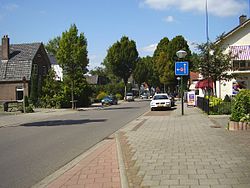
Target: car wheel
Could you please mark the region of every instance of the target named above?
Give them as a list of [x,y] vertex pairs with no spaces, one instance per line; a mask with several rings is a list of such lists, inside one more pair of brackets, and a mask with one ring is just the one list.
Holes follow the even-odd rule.
[[154,108],[151,108],[151,111],[154,111]]

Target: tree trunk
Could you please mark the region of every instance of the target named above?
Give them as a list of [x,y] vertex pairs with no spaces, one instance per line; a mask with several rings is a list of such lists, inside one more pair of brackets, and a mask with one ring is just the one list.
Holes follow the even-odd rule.
[[124,98],[126,101],[127,88],[127,84],[125,82],[124,94]]
[[73,93],[74,87],[74,81],[72,81],[71,86],[71,97],[72,109],[74,109],[74,91]]

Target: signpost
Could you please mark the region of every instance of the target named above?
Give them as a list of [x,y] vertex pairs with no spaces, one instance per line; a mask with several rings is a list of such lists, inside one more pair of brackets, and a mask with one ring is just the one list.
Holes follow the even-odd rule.
[[183,76],[185,76],[189,75],[189,66],[188,62],[184,61],[186,62],[176,62],[175,65],[175,74],[176,76],[180,76],[181,78],[181,97],[182,111],[182,115],[184,115],[184,106],[183,102],[184,104],[183,97]]
[[189,66],[188,62],[176,62],[175,65],[175,75],[178,76],[184,76],[189,75]]

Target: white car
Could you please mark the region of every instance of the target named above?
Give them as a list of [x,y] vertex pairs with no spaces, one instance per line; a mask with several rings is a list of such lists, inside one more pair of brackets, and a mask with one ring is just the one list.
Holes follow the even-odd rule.
[[167,108],[171,108],[171,98],[169,97],[167,93],[157,93],[159,94],[155,94],[152,99],[150,103],[151,112],[152,111],[156,109]]
[[125,99],[127,101],[134,101],[134,98],[133,93],[127,93]]

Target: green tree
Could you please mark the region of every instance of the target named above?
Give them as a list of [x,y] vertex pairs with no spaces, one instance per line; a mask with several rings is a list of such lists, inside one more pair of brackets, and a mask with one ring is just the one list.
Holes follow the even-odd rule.
[[169,40],[167,37],[163,37],[165,38],[161,39],[157,46],[156,50],[155,50],[153,55],[154,67],[157,72],[159,76],[160,83],[164,85],[164,90],[165,92],[165,87],[167,83],[169,78],[167,77],[166,76],[165,71],[169,71],[166,69],[170,66],[168,66],[169,60],[168,48]]
[[45,46],[45,47],[49,54],[51,54],[55,56],[56,56],[57,52],[59,48],[59,44],[61,37],[59,36],[57,37],[56,37],[50,40],[49,41]]
[[[169,42],[168,48],[169,58],[170,60],[168,69],[169,73],[169,83],[171,90],[174,90],[175,86],[178,84],[176,79],[175,76],[174,69],[175,71],[175,62],[178,61],[188,61],[189,63],[189,69],[192,70],[193,68],[193,64],[191,60],[191,52],[189,48],[189,46],[187,42],[183,36],[180,35],[175,37]],[[176,52],[180,50],[183,50],[187,52],[186,58],[179,60],[176,54]],[[184,87],[185,86],[187,86],[188,76],[183,76]]]
[[[133,72],[133,77],[136,82],[137,82],[139,87],[140,87],[143,82],[147,82],[147,84],[150,76],[152,76],[148,73],[150,73],[149,69],[150,67],[148,66],[148,62],[151,61],[152,58],[148,56],[147,57],[139,58],[138,62],[137,62],[135,70]],[[140,91],[139,94],[140,96]]]
[[41,100],[41,104],[43,107],[47,107],[49,108],[54,107],[58,108],[60,107],[61,99],[61,87],[60,82],[56,81],[55,77],[55,73],[53,69],[51,68],[48,73],[43,83]]
[[129,38],[125,36],[123,36],[120,41],[118,41],[111,46],[108,50],[105,63],[109,70],[111,70],[113,74],[122,79],[124,83],[125,87],[125,91],[124,92],[126,96],[126,91],[128,80],[132,73],[138,60],[138,52],[136,48],[136,44],[133,40],[129,40]]
[[86,83],[84,76],[84,75],[87,71],[87,66],[89,62],[87,55],[87,41],[83,33],[78,34],[78,30],[75,24],[73,24],[68,31],[63,32],[61,38],[59,42],[59,47],[57,51],[56,55],[58,62],[58,64],[62,67],[63,71],[64,79],[64,84],[66,84],[66,88],[70,88],[71,92],[71,96],[72,108],[74,108],[75,107],[73,101],[75,101],[75,99],[74,95],[78,93],[80,89],[76,86],[80,86],[79,82],[82,83]]
[[[232,75],[230,75],[226,72],[231,70],[231,62],[232,58],[231,53],[227,54],[223,53],[224,51],[225,50],[218,45],[210,42],[198,45],[199,54],[197,55],[199,56],[198,67],[200,72],[205,79],[208,79],[213,81],[215,86],[216,86],[216,81],[224,80],[228,80],[232,79]],[[214,92],[216,95],[216,90]]]

